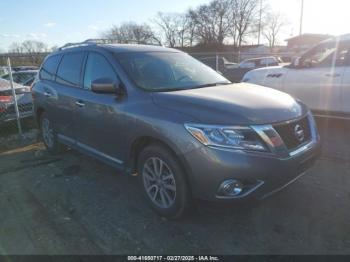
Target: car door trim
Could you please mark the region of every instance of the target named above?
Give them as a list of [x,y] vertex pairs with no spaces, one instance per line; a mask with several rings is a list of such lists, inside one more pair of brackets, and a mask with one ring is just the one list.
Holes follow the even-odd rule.
[[122,165],[124,162],[118,159],[99,151],[94,148],[82,143],[75,140],[66,136],[59,134],[58,133],[58,138],[64,143],[70,145],[79,147],[84,150],[91,152],[93,154],[103,158],[107,160],[111,161],[120,165]]

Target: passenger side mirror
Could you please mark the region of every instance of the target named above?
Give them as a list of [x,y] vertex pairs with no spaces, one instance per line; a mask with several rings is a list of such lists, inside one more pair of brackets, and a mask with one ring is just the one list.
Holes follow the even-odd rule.
[[118,95],[121,94],[121,88],[119,83],[118,83],[114,80],[106,78],[99,78],[101,79],[94,80],[91,85],[91,90],[96,93],[107,94],[114,94]]

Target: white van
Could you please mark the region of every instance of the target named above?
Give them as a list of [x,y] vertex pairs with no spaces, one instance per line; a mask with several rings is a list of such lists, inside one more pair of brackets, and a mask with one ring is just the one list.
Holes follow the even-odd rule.
[[341,118],[350,119],[350,34],[332,38],[322,42],[308,51],[299,58],[295,59],[292,64],[284,67],[280,66],[257,69],[249,72],[244,77],[242,81],[262,85],[283,91],[301,100],[309,106],[317,116]]

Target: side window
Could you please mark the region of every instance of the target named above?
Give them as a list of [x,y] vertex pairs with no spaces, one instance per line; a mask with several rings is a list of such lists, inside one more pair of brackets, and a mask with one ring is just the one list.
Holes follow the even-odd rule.
[[110,64],[103,56],[96,53],[90,53],[86,64],[84,79],[84,88],[87,89],[91,89],[91,83],[97,79],[106,78],[113,80],[118,81],[117,78],[116,74]]
[[68,85],[75,87],[79,87],[82,66],[85,55],[83,52],[78,52],[76,53],[69,53],[63,56],[62,60],[58,68],[56,81],[61,84]]
[[46,59],[40,71],[39,75],[40,79],[45,80],[54,80],[57,67],[60,61],[61,57],[60,55],[55,55],[57,56],[52,56]]

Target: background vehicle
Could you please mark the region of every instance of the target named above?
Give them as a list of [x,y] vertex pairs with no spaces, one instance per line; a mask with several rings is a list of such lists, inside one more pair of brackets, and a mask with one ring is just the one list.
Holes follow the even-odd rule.
[[[11,121],[16,119],[16,113],[14,103],[14,99],[12,93],[11,87],[9,82],[3,79],[0,79],[0,124],[6,122]],[[33,106],[31,93],[28,87],[25,87],[21,85],[14,84],[20,116],[20,118],[24,118],[28,117],[33,116]]]
[[265,67],[278,66],[281,61],[278,58],[274,57],[262,57],[260,58],[246,59],[239,64],[238,67],[228,71],[225,73],[225,77],[226,77],[231,81],[235,83],[243,81],[242,80],[244,75],[248,72],[255,69]]
[[16,66],[11,68],[13,69],[11,70],[16,71],[29,71],[34,70],[38,70],[40,69],[36,66]]
[[[38,74],[38,70],[28,70],[24,71],[17,71],[12,73],[13,81],[21,85],[26,86],[31,86],[31,85],[35,79],[36,75]],[[10,75],[8,74],[6,74],[1,77],[2,78],[9,81],[10,79]]]
[[265,68],[252,71],[247,73],[244,77],[244,82],[252,83],[274,88],[286,92],[303,101],[319,116],[350,118],[350,52],[350,34],[338,37],[329,39],[322,42],[297,59],[290,66]]
[[218,73],[183,52],[162,47],[135,45],[105,45],[88,41],[78,44],[65,46],[49,56],[44,62],[33,88],[35,114],[41,129],[44,143],[50,152],[57,153],[63,144],[81,151],[130,174],[139,174],[144,193],[152,208],[164,217],[179,218],[189,209],[192,197],[212,201],[233,201],[241,199],[262,198],[298,179],[312,166],[319,153],[319,138],[313,118],[307,108],[286,94],[275,90],[246,84],[233,85]]
[[199,60],[210,67],[215,70],[217,69],[216,67],[218,66],[218,71],[224,74],[226,71],[235,68],[239,66],[237,65],[239,64],[228,61],[225,57],[219,55],[217,60],[216,56],[214,56],[210,57],[200,58]]
[[4,75],[9,73],[8,67],[2,66],[0,66],[0,77]]

